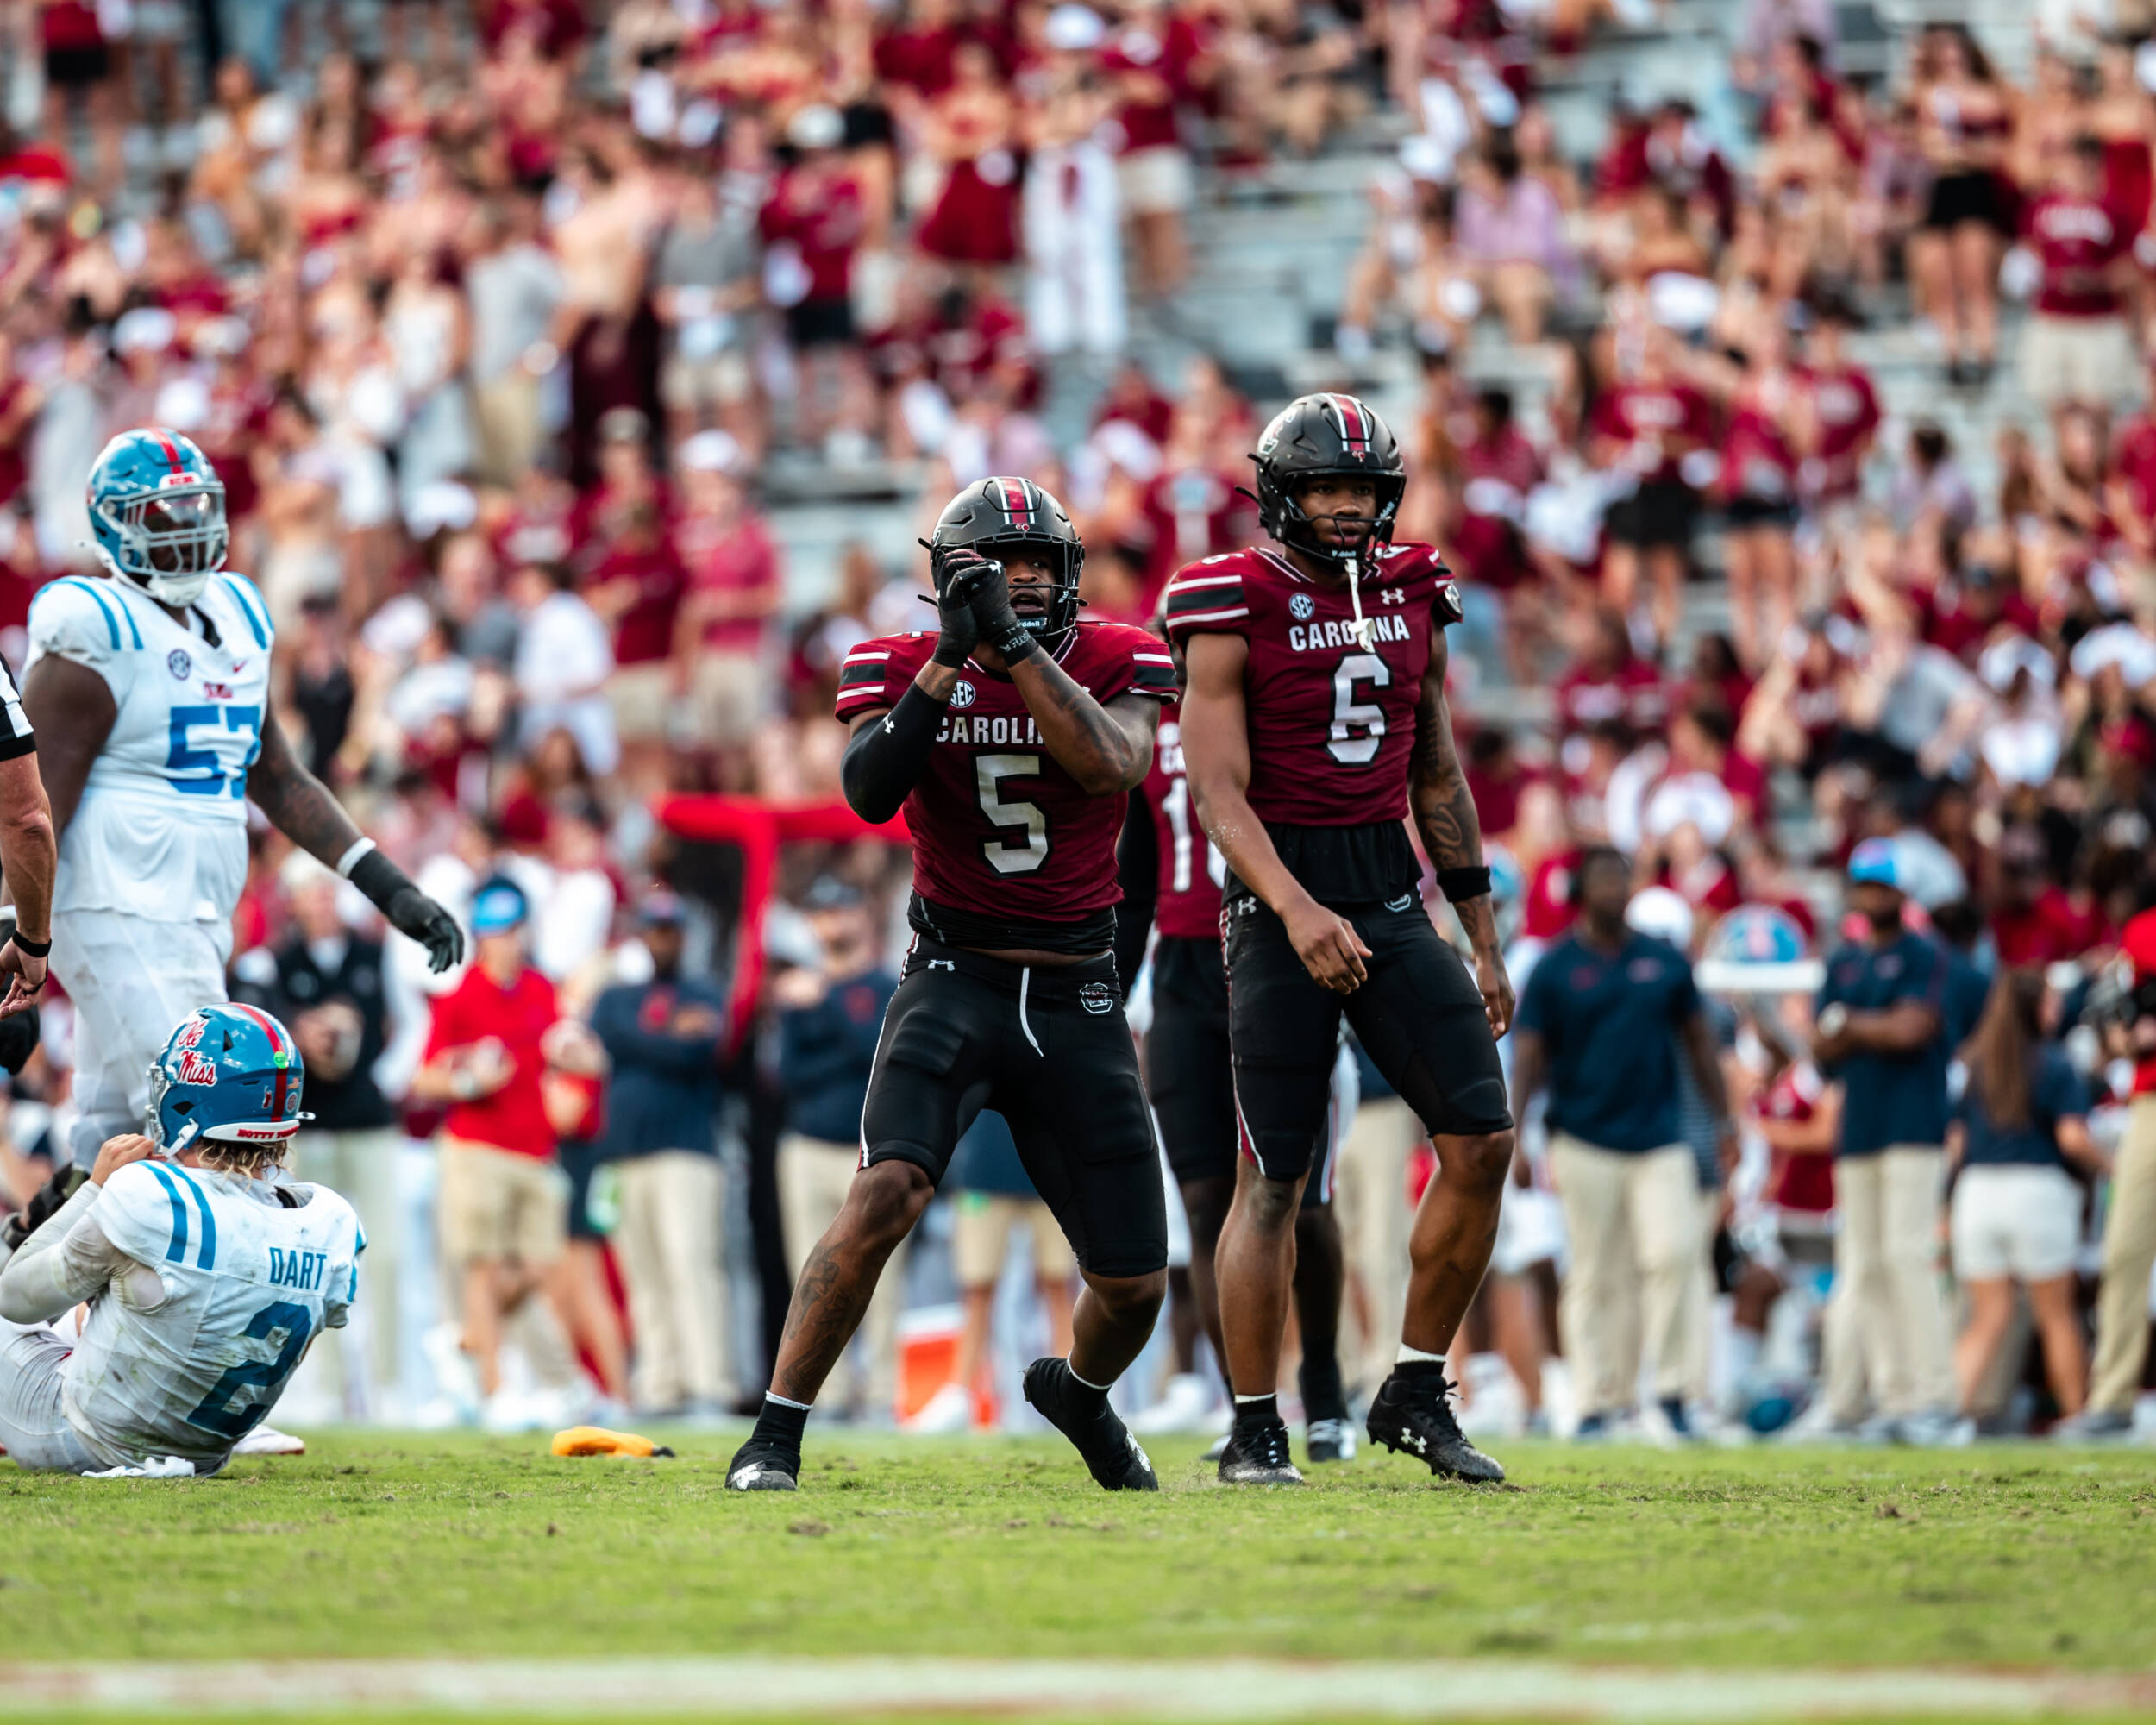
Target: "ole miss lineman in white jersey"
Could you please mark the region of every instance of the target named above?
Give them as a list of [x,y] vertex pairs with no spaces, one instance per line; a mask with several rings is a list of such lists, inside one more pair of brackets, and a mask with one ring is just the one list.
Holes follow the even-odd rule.
[[269,706],[269,674],[276,634],[267,605],[250,581],[225,569],[224,487],[198,448],[179,434],[154,428],[121,434],[99,455],[87,487],[93,543],[106,574],[63,578],[41,589],[31,608],[23,705],[43,734],[42,770],[60,839],[52,962],[78,1010],[75,1159],[87,1166],[105,1138],[140,1127],[147,1098],[147,1072],[173,1023],[197,1007],[223,1000],[231,920],[246,875],[248,800],[293,842],[348,876],[401,932],[422,942],[438,971],[461,956],[461,937],[453,919],[379,853],[296,757]]

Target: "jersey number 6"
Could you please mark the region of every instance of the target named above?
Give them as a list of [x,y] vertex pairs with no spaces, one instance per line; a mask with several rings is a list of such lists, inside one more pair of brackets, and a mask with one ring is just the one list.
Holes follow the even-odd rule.
[[1335,700],[1326,750],[1332,758],[1344,764],[1366,765],[1375,758],[1386,731],[1384,712],[1378,705],[1356,700],[1356,686],[1359,681],[1380,689],[1389,686],[1392,673],[1384,661],[1374,653],[1350,653],[1340,661],[1333,674]]
[[1001,795],[1006,780],[1040,776],[1041,757],[1035,754],[982,755],[975,759],[979,806],[992,826],[1012,832],[1013,837],[982,841],[982,854],[991,868],[1002,875],[1035,872],[1045,863],[1050,844],[1045,813],[1036,803],[1006,800]]

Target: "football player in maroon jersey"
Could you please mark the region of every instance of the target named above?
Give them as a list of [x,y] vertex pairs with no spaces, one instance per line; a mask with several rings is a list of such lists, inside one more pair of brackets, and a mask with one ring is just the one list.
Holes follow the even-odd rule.
[[1166,1288],[1167,1228],[1157,1156],[1113,961],[1116,842],[1127,795],[1147,771],[1160,702],[1175,695],[1173,665],[1163,643],[1139,628],[1077,620],[1082,546],[1058,502],[1025,479],[987,478],[965,488],[944,509],[929,545],[939,630],[866,642],[845,660],[836,711],[852,728],[842,773],[848,802],[867,819],[886,821],[904,809],[914,845],[913,938],[886,1016],[863,1111],[861,1166],[840,1214],[809,1255],[794,1291],[763,1413],[727,1473],[732,1490],[795,1490],[805,1413],[859,1322],[886,1261],[931,1200],[959,1138],[984,1106],[1003,1113],[1030,1176],[1072,1244],[1087,1286],[1075,1308],[1071,1356],[1036,1360],[1024,1376],[1025,1398],[1072,1440],[1099,1484],[1110,1490],[1158,1490],[1151,1465],[1107,1402],[1107,1389],[1148,1340]]
[[[1373,1402],[1368,1427],[1372,1441],[1418,1456],[1440,1474],[1501,1480],[1502,1469],[1464,1439],[1452,1414],[1443,1362],[1491,1251],[1514,1137],[1495,1040],[1508,1027],[1514,1003],[1501,962],[1475,807],[1454,746],[1445,691],[1446,625],[1461,617],[1457,591],[1432,548],[1388,543],[1405,471],[1393,434],[1352,397],[1313,394],[1296,400],[1264,430],[1254,456],[1261,518],[1275,544],[1214,557],[1183,568],[1166,592],[1168,625],[1188,660],[1181,741],[1202,825],[1229,864],[1223,925],[1242,1163],[1215,1263],[1237,1421],[1219,1472],[1231,1484],[1299,1482],[1274,1399],[1300,1196],[1325,1113],[1337,1029],[1344,1012],[1370,1058],[1430,1131],[1438,1164],[1411,1231],[1411,1278],[1398,1363]],[[1474,975],[1438,934],[1420,897],[1420,869],[1403,824],[1410,815],[1475,951]]]
[[[1190,1229],[1188,1293],[1219,1359],[1225,1361],[1215,1266],[1217,1244],[1236,1189],[1238,1133],[1231,1057],[1228,992],[1221,945],[1222,858],[1206,837],[1191,803],[1181,744],[1179,707],[1170,704],[1161,715],[1152,768],[1131,799],[1118,852],[1124,897],[1118,912],[1117,968],[1126,982],[1136,978],[1153,927],[1150,1022],[1141,1052],[1145,1086]],[[1298,1382],[1305,1408],[1307,1452],[1313,1463],[1351,1460],[1357,1450],[1336,1349],[1345,1269],[1343,1241],[1332,1202],[1332,1170],[1355,1103],[1342,1090],[1336,1063],[1334,1095],[1297,1217],[1293,1290],[1302,1348]]]

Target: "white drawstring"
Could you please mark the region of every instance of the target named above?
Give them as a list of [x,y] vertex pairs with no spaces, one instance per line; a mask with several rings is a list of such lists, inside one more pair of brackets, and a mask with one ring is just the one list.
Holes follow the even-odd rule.
[[1365,653],[1372,648],[1371,622],[1364,616],[1359,598],[1359,559],[1351,555],[1345,560],[1353,617],[1352,631]]
[[1021,982],[1018,998],[1018,1015],[1022,1030],[1028,1042],[1037,1055],[1045,1057],[1031,1028],[1027,1014],[1027,1001],[1030,987],[1031,965],[1021,968]]

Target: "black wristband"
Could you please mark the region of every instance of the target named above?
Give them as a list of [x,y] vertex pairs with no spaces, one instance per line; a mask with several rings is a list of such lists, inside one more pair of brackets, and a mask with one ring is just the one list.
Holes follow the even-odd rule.
[[1440,869],[1437,873],[1437,883],[1449,903],[1456,903],[1476,897],[1488,895],[1491,890],[1491,871],[1486,865]]
[[27,956],[39,957],[48,957],[53,947],[50,939],[41,942],[30,939],[17,930],[11,934],[10,938],[16,949]]
[[948,701],[931,698],[917,683],[909,685],[893,707],[880,720],[862,725],[849,739],[842,761],[842,787],[849,805],[863,819],[879,825],[893,818],[926,768],[934,742],[948,711]]
[[378,909],[386,910],[390,901],[398,892],[414,884],[400,868],[378,848],[367,850],[353,867],[348,878]]

